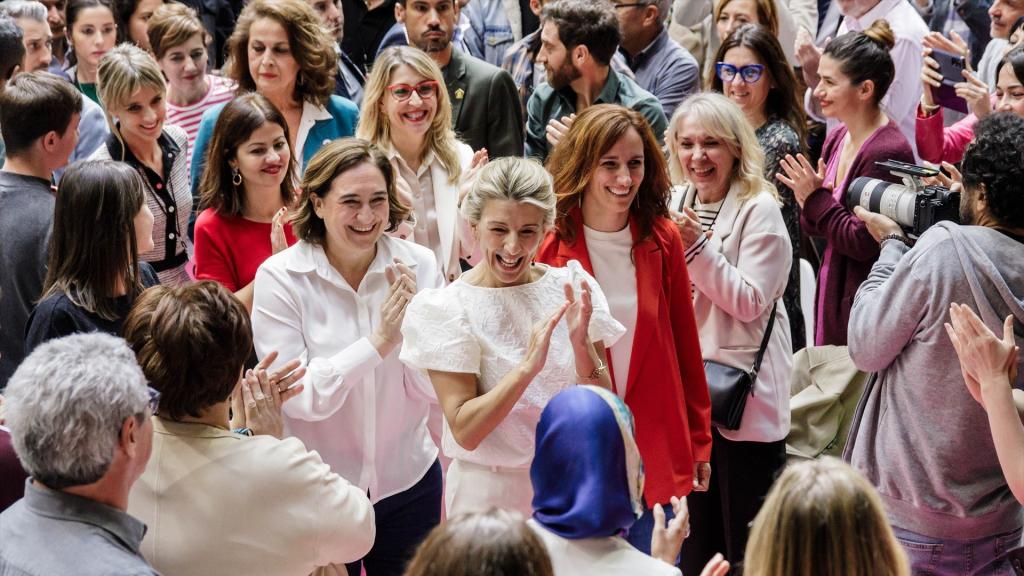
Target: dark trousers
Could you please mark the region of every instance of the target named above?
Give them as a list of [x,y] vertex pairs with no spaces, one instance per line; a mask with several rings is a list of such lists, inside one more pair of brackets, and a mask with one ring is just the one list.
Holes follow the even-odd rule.
[[687,498],[691,525],[691,536],[682,544],[682,574],[700,574],[705,564],[717,552],[723,553],[734,568],[732,573],[739,574],[750,526],[774,480],[785,464],[785,441],[769,442],[744,442],[727,440],[712,427],[713,441],[710,484],[707,492],[692,492]]
[[383,499],[374,505],[376,525],[376,538],[371,550],[362,560],[346,565],[349,576],[359,576],[361,568],[365,565],[367,576],[401,576],[418,546],[431,530],[440,523],[442,495],[442,475],[440,463],[436,460],[421,480],[408,490]]

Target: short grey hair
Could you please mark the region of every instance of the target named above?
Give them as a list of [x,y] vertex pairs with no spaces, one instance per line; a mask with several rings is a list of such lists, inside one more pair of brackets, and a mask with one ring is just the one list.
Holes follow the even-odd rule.
[[9,16],[14,19],[26,19],[35,21],[41,23],[47,23],[47,17],[48,11],[45,5],[35,0],[5,0],[0,5]]
[[44,343],[35,349],[21,364],[8,383],[5,394],[5,414],[14,449],[26,471],[34,478],[50,488],[57,489],[94,483],[106,473],[113,459],[123,423],[129,417],[142,418],[149,400],[146,379],[132,352],[123,339],[102,333],[90,333],[69,336]]
[[467,222],[474,224],[479,223],[484,207],[490,200],[507,200],[534,205],[545,211],[544,226],[549,227],[554,224],[556,199],[553,190],[551,176],[537,160],[512,157],[504,157],[492,161],[479,170],[477,178],[470,191],[462,202],[461,213]]

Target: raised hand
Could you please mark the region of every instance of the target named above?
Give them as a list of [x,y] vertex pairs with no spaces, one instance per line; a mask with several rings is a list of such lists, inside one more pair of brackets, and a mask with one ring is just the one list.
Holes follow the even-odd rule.
[[967,70],[963,70],[962,73],[966,81],[955,84],[954,87],[956,94],[967,102],[969,108],[979,120],[989,115],[992,111],[989,89],[988,85],[984,82],[975,74]]
[[559,119],[553,119],[549,120],[546,130],[546,139],[553,149],[566,135],[576,119],[576,114],[572,114],[568,116],[564,116]]
[[248,370],[240,380],[232,399],[233,417],[231,423],[232,428],[248,427],[255,434],[271,435],[280,438],[283,434],[283,419],[281,411],[284,403],[301,392],[303,384],[294,385],[305,373],[305,368],[300,368],[300,360],[292,360],[271,373],[266,370],[277,359],[277,352],[271,352],[253,369]]
[[488,152],[486,148],[482,148],[473,153],[469,168],[463,174],[459,188],[458,199],[458,204],[461,206],[462,201],[472,188],[479,170],[489,162]]
[[1012,385],[1016,379],[1016,371],[1019,354],[1019,349],[1016,344],[1013,331],[1014,318],[1011,314],[1004,320],[1002,340],[996,336],[968,306],[955,303],[950,306],[950,321],[945,327],[960,361],[963,376],[972,397],[984,407],[983,388],[987,386],[1001,385],[1006,378],[1005,385]]
[[661,504],[655,504],[653,509],[654,521],[651,542],[651,556],[674,566],[679,555],[682,543],[690,534],[689,514],[685,498],[680,498],[673,496],[670,501],[673,508],[674,516],[671,521],[666,522],[666,515]]

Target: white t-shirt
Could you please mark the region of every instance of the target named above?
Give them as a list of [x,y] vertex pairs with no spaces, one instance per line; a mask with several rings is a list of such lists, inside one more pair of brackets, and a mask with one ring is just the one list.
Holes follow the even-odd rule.
[[638,307],[635,264],[632,258],[633,238],[629,225],[617,232],[603,232],[584,226],[584,237],[595,276],[607,299],[612,316],[625,326],[626,332],[610,349],[615,387],[615,392],[624,400],[628,381],[629,367],[635,332]]
[[554,576],[575,576],[583,574],[590,576],[682,576],[679,569],[639,551],[622,538],[618,537],[590,538],[574,540],[567,539],[551,532],[531,518],[527,523],[544,543],[552,563]]
[[[609,346],[621,337],[625,328],[610,315],[606,299],[597,282],[575,261],[570,261],[566,268],[547,267],[542,277],[531,283],[511,287],[489,288],[471,285],[461,278],[444,288],[420,291],[408,306],[402,328],[403,344],[400,360],[417,369],[476,374],[483,393],[491,390],[522,361],[526,354],[534,324],[548,316],[566,301],[563,286],[574,278],[587,281],[591,287],[593,308],[589,331],[591,339]],[[542,410],[553,396],[576,382],[574,355],[570,341],[567,322],[563,319],[553,332],[545,366],[529,385],[506,418],[472,452],[456,444],[446,421],[441,446],[446,456],[481,465],[520,468],[528,467],[533,459],[535,431]]]

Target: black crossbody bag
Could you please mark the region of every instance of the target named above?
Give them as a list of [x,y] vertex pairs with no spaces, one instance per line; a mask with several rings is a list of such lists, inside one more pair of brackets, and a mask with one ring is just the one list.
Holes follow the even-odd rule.
[[704,367],[710,395],[712,423],[721,429],[737,430],[740,426],[748,395],[752,394],[754,385],[774,326],[777,302],[772,309],[768,323],[753,365],[749,371],[729,366],[710,360],[704,360]]

